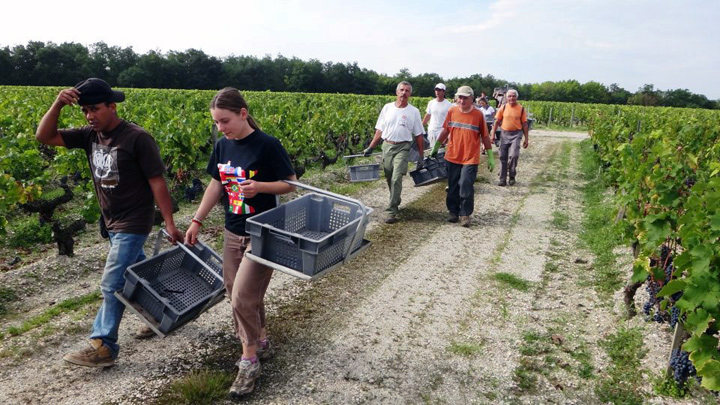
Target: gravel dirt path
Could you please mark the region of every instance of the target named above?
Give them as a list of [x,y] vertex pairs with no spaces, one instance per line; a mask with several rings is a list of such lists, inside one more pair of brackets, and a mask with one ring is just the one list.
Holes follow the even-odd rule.
[[[366,237],[374,243],[360,258],[312,284],[276,272],[267,295],[269,333],[278,351],[275,357],[264,364],[264,373],[246,402],[263,404],[428,403],[466,404],[475,403],[596,403],[593,375],[600,375],[607,362],[597,342],[621,320],[622,308],[598,299],[590,283],[592,256],[578,247],[577,236],[582,215],[577,143],[588,136],[579,133],[532,131],[531,146],[521,154],[517,185],[503,188],[495,185],[496,176],[481,168],[476,188],[476,204],[470,229],[445,222],[444,184],[414,188],[409,176],[405,182],[399,223],[390,226],[379,221],[388,194],[384,183],[357,197],[375,209]],[[66,365],[61,359],[66,352],[82,348],[98,304],[57,316],[41,327],[0,339],[0,403],[21,404],[151,403],[164,395],[173,382],[194,370],[218,370],[232,375],[241,348],[232,335],[230,308],[226,300],[166,339],[134,340],[131,335],[142,322],[128,313],[120,329],[121,354],[116,366],[102,371]],[[53,257],[0,274],[0,284],[28,287],[28,294],[15,306],[19,314],[2,321],[1,332],[43,312],[50,304],[97,290],[106,246],[101,243],[79,249],[75,258]],[[665,344],[652,346],[647,358],[664,358]],[[669,339],[667,331],[652,330],[656,339]],[[48,287],[44,292],[29,287],[38,281]]]

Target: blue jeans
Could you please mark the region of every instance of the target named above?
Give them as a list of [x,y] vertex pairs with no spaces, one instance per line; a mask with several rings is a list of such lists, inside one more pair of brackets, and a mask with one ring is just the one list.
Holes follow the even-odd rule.
[[110,247],[101,281],[101,291],[103,295],[103,302],[94,321],[91,339],[101,338],[104,344],[109,347],[112,357],[117,358],[119,352],[118,337],[118,331],[125,307],[114,295],[114,292],[123,288],[125,283],[124,274],[128,267],[146,258],[143,247],[148,235],[121,233],[115,233],[109,232]]

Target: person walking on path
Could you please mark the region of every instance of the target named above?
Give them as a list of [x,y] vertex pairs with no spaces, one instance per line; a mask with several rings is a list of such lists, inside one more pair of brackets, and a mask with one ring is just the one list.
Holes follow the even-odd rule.
[[[489,132],[494,121],[494,117],[496,110],[491,106],[489,104],[486,98],[478,98],[478,109],[483,113],[486,123],[488,127]],[[490,134],[491,141],[493,137],[492,134]]]
[[[389,224],[398,222],[399,205],[401,201],[402,183],[403,176],[407,173],[408,165],[408,157],[412,141],[416,142],[419,151],[423,151],[423,126],[419,110],[408,102],[412,92],[412,85],[406,81],[402,81],[397,85],[396,92],[397,98],[395,102],[388,103],[382,108],[375,127],[376,132],[368,148],[364,149],[364,155],[369,156],[376,145],[382,140],[382,162],[384,172],[390,192],[390,199],[385,222]],[[422,167],[424,153],[420,152],[417,164],[418,169]]]
[[437,156],[438,150],[442,144],[449,136],[449,140],[446,146],[444,158],[447,162],[448,188],[446,203],[449,213],[448,221],[454,223],[459,222],[464,227],[470,227],[470,217],[474,209],[474,189],[473,184],[477,176],[481,146],[481,142],[486,147],[488,168],[492,171],[494,167],[494,157],[483,113],[473,105],[473,89],[468,86],[462,86],[455,92],[461,104],[451,107],[444,122],[442,131],[431,152],[431,156]]
[[[477,103],[476,106],[484,115],[485,120],[491,142],[498,146],[499,142],[499,138],[496,138],[496,134],[490,133],[494,120],[495,109],[491,106],[489,104],[486,97],[479,97],[476,99]],[[483,154],[485,154],[484,147],[483,148]]]
[[447,113],[449,109],[452,105],[449,101],[445,99],[446,87],[443,83],[439,83],[434,87],[436,98],[429,101],[427,106],[425,115],[422,122],[423,126],[427,125],[428,130],[427,130],[429,146],[434,144],[443,128],[443,124]]
[[[108,367],[113,365],[119,353],[118,331],[125,307],[113,293],[123,288],[125,268],[145,259],[143,245],[152,229],[156,202],[163,217],[171,243],[183,242],[183,235],[176,227],[173,220],[171,198],[163,175],[166,170],[157,145],[148,132],[139,126],[125,121],[118,117],[116,104],[125,100],[124,93],[113,90],[104,80],[91,78],[77,84],[72,88],[62,90],[42,119],[36,133],[36,139],[44,144],[84,150],[88,160],[104,223],[109,234],[110,250],[107,257],[101,281],[103,300],[93,325],[88,348],[65,355],[64,360],[77,365],[93,367]],[[62,108],[75,104],[79,105],[89,125],[79,128],[58,130],[58,121]]]
[[[495,117],[496,118],[490,133],[494,133],[499,125],[501,130],[500,141],[500,157],[501,167],[498,186],[515,185],[516,179],[517,165],[520,153],[520,145],[522,140],[522,147],[526,149],[529,145],[529,131],[527,119],[527,113],[523,106],[517,103],[518,93],[515,89],[509,89],[506,95],[507,103],[498,109]],[[509,183],[506,181],[509,173]]]
[[281,180],[297,180],[289,156],[278,139],[261,131],[249,112],[248,106],[238,89],[228,87],[221,90],[215,95],[210,105],[210,113],[219,130],[224,136],[216,142],[206,170],[212,178],[185,236],[188,244],[195,245],[203,221],[220,199],[225,210],[225,224],[223,254],[223,275],[224,285],[231,304],[235,333],[242,343],[242,355],[237,364],[239,368],[237,376],[230,389],[230,397],[238,398],[253,391],[255,382],[262,370],[260,361],[268,359],[272,353],[265,326],[266,319],[264,297],[273,273],[273,269],[245,258],[244,253],[251,250],[251,238],[245,230],[245,223],[248,218],[276,207],[276,196],[293,191],[295,187]]

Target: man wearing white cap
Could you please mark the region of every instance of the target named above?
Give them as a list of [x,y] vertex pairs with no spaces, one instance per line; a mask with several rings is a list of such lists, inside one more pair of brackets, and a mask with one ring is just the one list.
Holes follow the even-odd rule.
[[434,145],[440,133],[448,111],[452,104],[447,100],[445,99],[446,87],[443,83],[439,83],[434,87],[436,98],[432,100],[428,103],[423,121],[423,126],[427,125],[428,130],[427,131],[429,144]]

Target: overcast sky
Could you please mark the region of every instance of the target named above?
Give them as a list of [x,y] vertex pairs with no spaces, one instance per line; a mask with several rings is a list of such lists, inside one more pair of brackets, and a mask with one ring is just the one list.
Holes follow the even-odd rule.
[[26,45],[28,41],[77,42],[86,45],[101,41],[114,46],[131,47],[137,52],[200,49],[210,55],[221,57],[232,55],[282,56],[337,62],[356,62],[361,67],[392,75],[407,67],[413,74],[436,73],[445,78],[464,77],[477,73],[520,83],[534,83],[574,79],[582,83],[593,80],[608,85],[615,83],[633,92],[645,84],[654,84],[656,89],[685,89],[720,100],[720,2],[713,0],[666,1],[656,0],[525,0],[405,1],[237,0],[177,1],[128,0],[111,2],[33,1],[5,1],[0,18],[0,46]]

